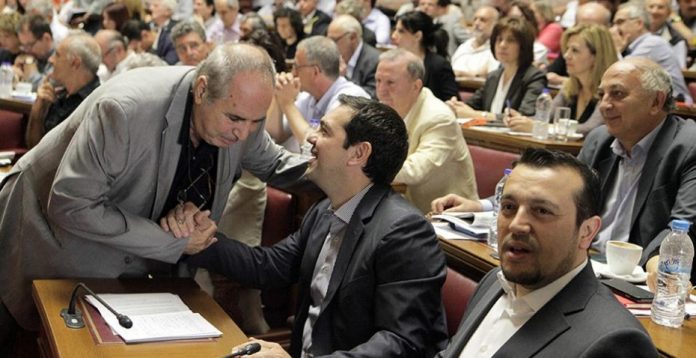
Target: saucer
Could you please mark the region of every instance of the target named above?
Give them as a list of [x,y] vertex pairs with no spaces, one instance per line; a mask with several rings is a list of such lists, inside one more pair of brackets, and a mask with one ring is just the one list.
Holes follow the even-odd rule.
[[568,135],[568,139],[578,140],[583,138],[583,134],[579,133],[573,133],[575,134]]
[[616,278],[624,280],[628,282],[634,283],[638,283],[645,282],[647,278],[647,274],[641,266],[636,266],[634,270],[631,274],[627,275],[617,275],[610,271],[608,265],[603,263],[598,262],[594,260],[591,260],[592,265],[595,272],[598,276],[609,278]]

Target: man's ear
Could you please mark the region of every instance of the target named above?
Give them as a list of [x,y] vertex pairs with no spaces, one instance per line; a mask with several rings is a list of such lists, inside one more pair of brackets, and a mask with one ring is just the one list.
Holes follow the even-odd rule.
[[581,223],[578,231],[579,241],[579,248],[584,250],[588,250],[591,245],[593,240],[598,233],[601,227],[601,218],[598,216],[592,216]]
[[196,78],[193,88],[194,103],[198,105],[202,104],[207,90],[207,83],[208,81],[207,76],[201,75]]
[[351,165],[358,165],[363,168],[367,163],[371,154],[372,150],[371,143],[367,142],[359,142],[351,146],[351,150],[352,152],[349,159],[348,164]]

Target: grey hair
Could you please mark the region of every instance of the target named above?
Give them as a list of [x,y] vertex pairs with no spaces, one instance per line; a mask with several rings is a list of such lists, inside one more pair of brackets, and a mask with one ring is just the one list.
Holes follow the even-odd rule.
[[178,0],[160,0],[160,5],[164,6],[170,10],[171,12],[175,12],[177,10],[178,6]]
[[628,13],[629,17],[633,19],[642,19],[644,26],[644,28],[649,29],[650,25],[650,18],[648,13],[645,8],[645,7],[633,2],[628,2],[630,3],[625,3],[619,6],[617,12],[625,9]]
[[163,60],[159,57],[151,53],[144,52],[142,53],[137,53],[130,57],[127,61],[124,67],[124,71],[132,70],[133,69],[143,67],[149,67],[168,66],[168,63]]
[[422,60],[409,51],[400,48],[396,48],[385,52],[380,55],[379,60],[380,62],[384,61],[388,62],[392,62],[400,60],[407,60],[406,67],[409,76],[414,80],[419,79],[422,81],[424,80],[425,70]]
[[667,112],[668,112],[675,108],[675,100],[673,96],[672,79],[669,73],[662,68],[656,63],[645,58],[637,59],[632,58],[628,61],[636,68],[640,75],[641,86],[643,90],[652,93],[660,92],[665,93],[666,99],[662,109]]
[[[351,32],[356,34],[358,38],[362,39],[362,26],[360,22],[351,15],[339,15],[334,18],[333,22],[342,30],[346,32]],[[344,0],[340,3],[342,3],[349,0]]]
[[206,33],[204,28],[200,24],[200,23],[192,19],[188,19],[178,23],[172,28],[170,36],[173,43],[175,43],[177,39],[190,33],[194,33],[198,34],[203,42],[206,42]]
[[350,15],[355,18],[359,21],[363,21],[363,12],[364,10],[362,1],[356,0],[342,0],[340,3],[336,4],[335,11],[336,14],[345,15]]
[[208,80],[206,95],[206,100],[210,103],[216,100],[224,98],[228,96],[229,85],[238,74],[253,72],[261,75],[260,80],[266,81],[273,86],[275,77],[275,71],[273,62],[265,50],[257,46],[249,44],[241,44],[227,43],[216,47],[205,60],[198,65],[196,71],[196,77],[202,76],[206,76]]
[[251,21],[252,27],[252,32],[256,30],[261,30],[268,31],[268,28],[264,20],[258,13],[251,11],[243,15],[242,14],[242,19],[240,23],[248,20]]
[[[224,1],[225,5],[229,8],[232,8],[239,9],[239,1],[237,0],[226,0]],[[216,0],[213,2],[217,2],[221,0]]]
[[35,11],[37,13],[41,15],[48,20],[53,18],[53,5],[51,0],[32,0],[27,2],[26,9],[25,9],[27,13],[31,13]]
[[308,62],[312,64],[316,64],[326,76],[332,79],[336,79],[339,75],[340,55],[336,44],[331,40],[324,36],[312,36],[299,42],[297,46],[297,52],[303,51]]
[[71,32],[63,41],[66,45],[68,55],[80,58],[82,65],[89,71],[95,75],[102,60],[101,48],[95,39],[91,36],[83,31],[78,32]]

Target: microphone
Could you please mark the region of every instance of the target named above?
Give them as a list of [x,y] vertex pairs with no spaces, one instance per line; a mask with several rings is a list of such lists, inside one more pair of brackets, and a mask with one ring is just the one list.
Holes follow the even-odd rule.
[[111,312],[116,316],[120,325],[125,328],[131,328],[133,324],[131,320],[128,316],[118,313],[109,305],[83,283],[79,281],[76,285],[72,293],[69,307],[61,310],[61,315],[63,318],[67,327],[75,329],[84,328],[84,322],[82,314],[76,307],[77,297],[77,292],[81,287],[95,298]]
[[255,343],[250,343],[238,349],[232,351],[231,354],[224,357],[224,358],[241,357],[239,356],[250,355],[256,353],[261,350],[261,346],[259,343],[253,342]]

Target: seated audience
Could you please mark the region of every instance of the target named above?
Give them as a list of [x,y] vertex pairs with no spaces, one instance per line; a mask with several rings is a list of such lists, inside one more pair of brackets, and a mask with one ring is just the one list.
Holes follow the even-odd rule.
[[672,76],[673,95],[680,101],[692,104],[693,100],[686,85],[679,63],[674,56],[669,43],[659,36],[653,34],[648,31],[649,17],[644,7],[633,3],[625,3],[620,6],[613,19],[612,33],[616,35],[615,44],[617,48],[617,52],[621,52],[624,58],[633,57],[645,57],[657,63]]
[[87,34],[78,34],[66,37],[60,44],[48,61],[53,65],[53,70],[42,83],[38,90],[36,100],[33,104],[27,125],[26,138],[27,147],[32,148],[37,144],[45,134],[66,119],[82,102],[89,95],[99,86],[100,81],[96,74],[101,62],[101,50],[96,40]]
[[375,96],[375,74],[380,52],[362,40],[362,26],[356,19],[349,15],[339,15],[330,24],[326,36],[335,42],[341,55],[342,61],[345,65],[345,77],[361,87],[374,98]]
[[377,44],[382,45],[388,45],[390,42],[391,26],[391,22],[388,16],[383,13],[379,8],[375,6],[376,0],[363,0],[363,7],[365,14],[362,19],[362,23],[364,27],[372,31],[375,35]]
[[429,88],[436,97],[444,101],[454,96],[458,96],[458,88],[451,65],[447,59],[447,33],[442,29],[440,24],[434,24],[433,19],[421,11],[411,11],[397,17],[396,25],[391,38],[393,44],[400,48],[410,51],[420,58],[424,62],[425,71],[423,86]]
[[129,20],[124,25],[121,31],[127,43],[129,51],[132,51],[136,53],[150,52],[156,36],[156,33],[151,30],[148,24],[140,20]]
[[271,0],[268,4],[264,5],[258,10],[258,14],[263,18],[266,24],[274,24],[274,13],[278,10],[284,7],[290,8],[294,8],[294,2],[291,0]]
[[485,77],[491,72],[498,68],[500,64],[495,58],[491,50],[490,39],[493,29],[499,18],[499,13],[494,7],[488,6],[483,6],[476,11],[473,18],[472,37],[457,48],[452,57],[452,67],[456,76],[473,77]]
[[317,9],[318,0],[298,0],[296,4],[297,11],[300,13],[304,27],[305,36],[326,35],[329,23],[331,22],[331,17],[321,10]]
[[[552,113],[559,107],[569,107],[571,111],[571,118],[577,120],[579,124],[576,131],[584,135],[604,122],[598,106],[599,99],[596,94],[596,90],[606,69],[618,59],[611,35],[606,27],[597,25],[579,25],[565,31],[563,38],[563,45],[565,62],[570,78],[563,82],[563,86],[554,99]],[[504,118],[504,123],[514,131],[525,132],[532,132],[533,119],[522,115],[513,109]]]
[[687,69],[686,65],[688,48],[688,44],[684,38],[673,26],[671,21],[672,17],[671,0],[645,0],[645,6],[649,16],[649,31],[656,35],[661,37],[670,44],[675,58],[678,62],[681,69]]
[[537,40],[539,25],[534,13],[529,5],[525,2],[516,0],[511,2],[510,10],[507,12],[506,16],[511,17],[518,17],[528,21],[533,30],[534,41],[533,44],[534,64],[537,66],[544,66],[548,64],[548,58],[549,50],[542,43]]
[[152,14],[152,22],[155,28],[158,32],[157,38],[149,51],[161,58],[169,64],[172,65],[179,61],[174,45],[171,39],[171,30],[178,22],[171,18],[177,7],[177,0],[153,0],[149,3]]
[[369,29],[364,26],[361,22],[363,18],[364,11],[363,7],[364,1],[362,0],[343,0],[335,6],[333,19],[341,15],[349,15],[355,18],[359,22],[361,26],[362,36],[362,41],[369,45],[374,47],[377,43],[375,34]]
[[277,10],[274,14],[274,23],[277,33],[284,42],[285,48],[285,55],[287,59],[294,59],[297,45],[305,36],[301,15],[296,10],[284,7]]
[[275,141],[294,153],[300,153],[300,147],[311,130],[309,123],[312,119],[320,119],[339,104],[338,97],[342,94],[370,98],[369,94],[360,87],[339,74],[340,53],[335,43],[324,36],[312,36],[301,41],[298,47],[292,73],[279,73],[276,82],[276,87],[274,91],[274,101],[268,110],[266,129]]
[[532,49],[534,40],[534,33],[530,24],[523,19],[515,17],[502,18],[495,26],[490,41],[494,56],[501,64],[500,68],[489,74],[483,87],[479,88],[465,104],[453,98],[447,102],[459,118],[483,117],[489,120],[502,120],[505,109],[513,109],[524,115],[531,116],[535,114],[536,100],[546,85],[546,79],[543,73],[532,65],[533,59]]
[[[207,250],[189,258],[188,265],[204,267],[223,274],[243,284],[261,288],[284,287],[298,283],[298,309],[294,320],[289,354],[276,343],[261,341],[261,356],[288,357],[338,355],[357,355],[363,357],[430,357],[446,345],[447,336],[441,300],[441,288],[445,278],[445,260],[432,227],[416,209],[390,188],[390,184],[407,155],[408,141],[406,129],[399,115],[386,106],[362,98],[341,96],[339,105],[322,118],[321,129],[312,133],[309,138],[314,157],[305,176],[325,192],[328,198],[314,205],[307,214],[299,230],[272,247],[249,247],[239,242],[222,237]],[[175,213],[167,216],[172,224],[191,215],[180,216]],[[187,204],[188,211],[198,211],[193,205]]]
[[17,27],[20,17],[19,13],[13,12],[11,13],[6,13],[0,14],[0,63],[8,62],[11,64],[15,63],[15,59],[19,56],[21,49],[20,43],[17,32]]
[[601,183],[595,172],[569,154],[541,149],[528,149],[517,162],[504,187],[498,219],[498,250],[501,266],[489,272],[480,282],[472,297],[456,334],[452,338],[447,349],[436,356],[445,358],[470,357],[657,357],[657,352],[649,336],[639,321],[616,299],[611,291],[597,280],[588,256],[588,250],[601,225],[600,212]]
[[66,36],[67,38],[69,30],[55,15],[53,3],[51,0],[32,0],[26,2],[25,14],[41,16],[44,20],[50,24],[51,33],[54,41],[58,45]]
[[102,14],[102,27],[103,29],[120,31],[125,23],[130,20],[130,16],[126,7],[123,3],[114,2],[104,7]]
[[210,33],[213,26],[217,21],[217,17],[215,11],[214,0],[194,0],[194,19],[200,23],[204,27],[206,34]]
[[535,0],[529,3],[530,9],[533,11],[538,27],[537,41],[546,47],[549,51],[548,58],[555,59],[561,51],[561,38],[563,33],[563,29],[559,24],[555,22],[555,17],[552,6],[549,0]]
[[25,15],[20,18],[17,28],[18,37],[22,54],[16,57],[13,69],[21,82],[32,82],[32,91],[37,91],[40,83],[46,74],[52,72],[52,66],[48,60],[54,51],[55,42],[54,42],[49,24],[41,15]]
[[466,144],[452,111],[427,88],[423,86],[424,70],[422,62],[414,53],[401,49],[395,49],[382,54],[376,71],[377,89],[377,98],[383,103],[391,107],[404,119],[409,135],[409,143],[408,156],[402,168],[396,176],[395,181],[407,185],[405,197],[424,213],[428,211],[431,201],[436,197],[452,192],[467,198],[477,198],[477,191],[473,163]]
[[210,50],[210,45],[206,40],[206,34],[204,29],[199,23],[192,19],[178,22],[171,30],[171,40],[175,47],[177,55],[180,61],[177,64],[189,66],[196,66],[206,58]]
[[247,12],[242,16],[240,24],[240,41],[242,41],[252,32],[256,30],[268,31],[268,27],[261,16],[255,12]]
[[214,3],[217,20],[211,25],[207,33],[207,37],[212,44],[217,45],[239,41],[241,36],[239,10],[239,0],[215,0]]
[[448,33],[448,40],[447,51],[450,57],[457,48],[459,44],[456,40],[454,33],[457,26],[463,15],[461,10],[458,5],[453,5],[450,0],[418,0],[418,10],[423,12],[430,16],[435,22],[441,24],[442,28]]
[[124,37],[117,30],[100,30],[95,34],[94,38],[100,46],[102,57],[102,65],[97,73],[101,83],[104,83],[113,77],[125,71],[128,63],[136,53],[128,49]]

